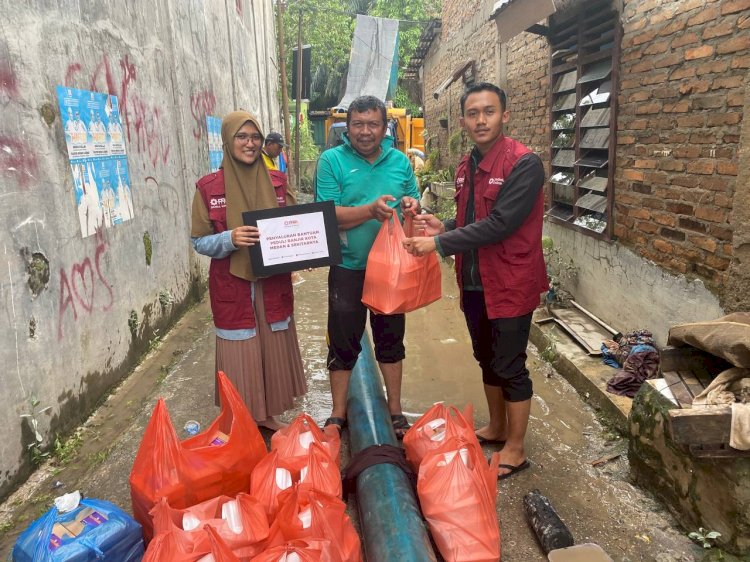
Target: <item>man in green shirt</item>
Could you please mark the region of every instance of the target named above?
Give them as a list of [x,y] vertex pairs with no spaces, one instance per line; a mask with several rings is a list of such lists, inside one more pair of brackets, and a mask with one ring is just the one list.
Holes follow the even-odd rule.
[[[362,96],[352,101],[347,114],[347,130],[343,144],[322,153],[318,162],[316,178],[316,200],[335,202],[342,248],[342,265],[330,267],[328,283],[329,290],[327,339],[328,343],[327,365],[329,369],[333,406],[326,425],[334,425],[340,430],[346,426],[346,404],[350,374],[361,350],[360,340],[364,331],[368,311],[361,301],[368,255],[382,222],[392,217],[395,212],[399,220],[404,212],[418,213],[418,188],[408,157],[394,148],[390,139],[385,139],[387,115],[384,103],[373,96]],[[400,396],[403,360],[405,356],[403,341],[405,326],[405,315],[381,315],[370,312],[370,323],[373,335],[376,357],[385,382],[388,404],[394,428],[398,437],[402,437],[409,425],[402,412]]]

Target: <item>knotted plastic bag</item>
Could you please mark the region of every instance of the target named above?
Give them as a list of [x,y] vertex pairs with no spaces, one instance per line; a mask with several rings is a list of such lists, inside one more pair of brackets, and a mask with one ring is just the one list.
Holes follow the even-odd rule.
[[223,372],[218,372],[218,389],[221,400],[221,413],[205,431],[183,441],[179,440],[169,417],[164,400],[159,400],[147,426],[130,475],[131,496],[134,516],[143,526],[144,538],[148,541],[152,536],[152,523],[148,512],[163,496],[173,508],[182,509],[221,495],[232,495],[249,490],[251,471],[267,453],[263,439],[246,406],[232,384]]
[[346,512],[346,505],[337,497],[297,485],[281,493],[279,498],[280,508],[272,525],[268,543],[269,547],[280,546],[292,540],[301,539],[309,541],[328,540],[337,552],[342,562],[362,562],[359,538]]
[[430,452],[442,447],[446,440],[452,437],[460,437],[466,440],[471,446],[475,446],[481,453],[481,447],[474,432],[473,409],[469,403],[462,412],[454,406],[439,402],[428,409],[414,424],[404,436],[403,443],[407,459],[416,472],[423,458]]
[[155,537],[147,549],[143,562],[241,562],[240,558],[232,552],[231,548],[225,543],[213,527],[206,525],[205,532],[208,540],[199,551],[190,551],[184,537],[173,533],[164,533]]
[[[439,300],[441,296],[441,273],[437,255],[433,252],[424,256],[415,256],[408,253],[403,247],[405,236],[404,229],[396,216],[383,222],[369,253],[363,289],[362,302],[372,311],[381,314],[397,314],[410,312]],[[405,222],[406,230],[411,235],[411,217],[407,214]]]
[[422,510],[436,545],[446,562],[498,562],[500,558],[500,535],[495,507],[499,457],[498,453],[493,454],[489,465],[481,452],[481,448],[475,447],[462,438],[451,437],[439,448],[431,452],[423,459],[419,469],[417,489]]
[[274,518],[279,508],[278,497],[283,491],[297,484],[336,496],[340,498],[342,494],[341,476],[337,464],[333,461],[325,448],[319,444],[314,442],[310,445],[308,455],[286,458],[277,451],[273,451],[262,461],[257,465],[252,474],[250,492],[263,506],[270,520]]
[[247,494],[241,493],[235,498],[221,496],[184,509],[171,508],[164,497],[151,511],[155,537],[168,532],[179,536],[179,540],[187,552],[206,552],[210,546],[210,538],[206,527],[211,526],[237,557],[248,558],[256,555],[262,551],[263,542],[268,538],[269,524],[263,507],[259,501]]
[[338,431],[330,425],[322,431],[308,414],[301,413],[286,427],[274,433],[271,439],[271,449],[279,451],[281,458],[288,460],[298,457],[306,460],[312,443],[317,443],[323,447],[339,467],[340,436]]
[[322,540],[314,541],[294,540],[282,545],[268,549],[261,554],[251,560],[251,562],[342,562],[335,549],[331,546],[330,541]]

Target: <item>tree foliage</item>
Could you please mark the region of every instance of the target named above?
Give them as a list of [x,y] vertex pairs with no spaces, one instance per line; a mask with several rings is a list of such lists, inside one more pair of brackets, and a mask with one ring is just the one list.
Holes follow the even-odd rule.
[[[301,18],[302,44],[311,46],[312,97],[310,105],[312,109],[324,109],[335,105],[343,94],[356,18],[358,14],[402,20],[399,26],[399,79],[417,46],[424,24],[411,22],[425,22],[440,15],[441,0],[335,0],[291,0],[286,6],[283,19],[288,83],[291,98],[294,94],[291,90],[293,49],[297,44],[299,23]],[[415,104],[409,100],[404,89],[398,88],[394,101],[397,106],[416,109]]]

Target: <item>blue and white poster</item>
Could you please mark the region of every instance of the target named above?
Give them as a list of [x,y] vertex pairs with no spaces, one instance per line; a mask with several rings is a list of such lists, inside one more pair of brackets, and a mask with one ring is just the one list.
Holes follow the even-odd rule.
[[102,228],[108,228],[134,218],[130,178],[128,168],[124,137],[117,97],[106,94],[57,86],[57,95],[75,189],[75,198],[82,236],[87,238]]
[[219,118],[207,115],[206,118],[208,137],[209,149],[209,155],[210,173],[217,172],[221,165],[223,157],[223,153],[221,133],[221,128],[222,120]]

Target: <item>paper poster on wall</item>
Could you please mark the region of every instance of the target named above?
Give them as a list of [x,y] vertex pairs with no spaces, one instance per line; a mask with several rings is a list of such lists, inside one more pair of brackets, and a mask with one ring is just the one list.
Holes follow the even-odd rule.
[[218,171],[223,158],[223,154],[221,134],[221,128],[222,120],[219,118],[207,115],[206,119],[208,136],[210,173]]
[[134,215],[130,180],[123,132],[117,97],[106,94],[57,86],[58,101],[75,190],[75,198],[82,236],[87,237],[95,234],[98,229],[110,227],[132,219]]

